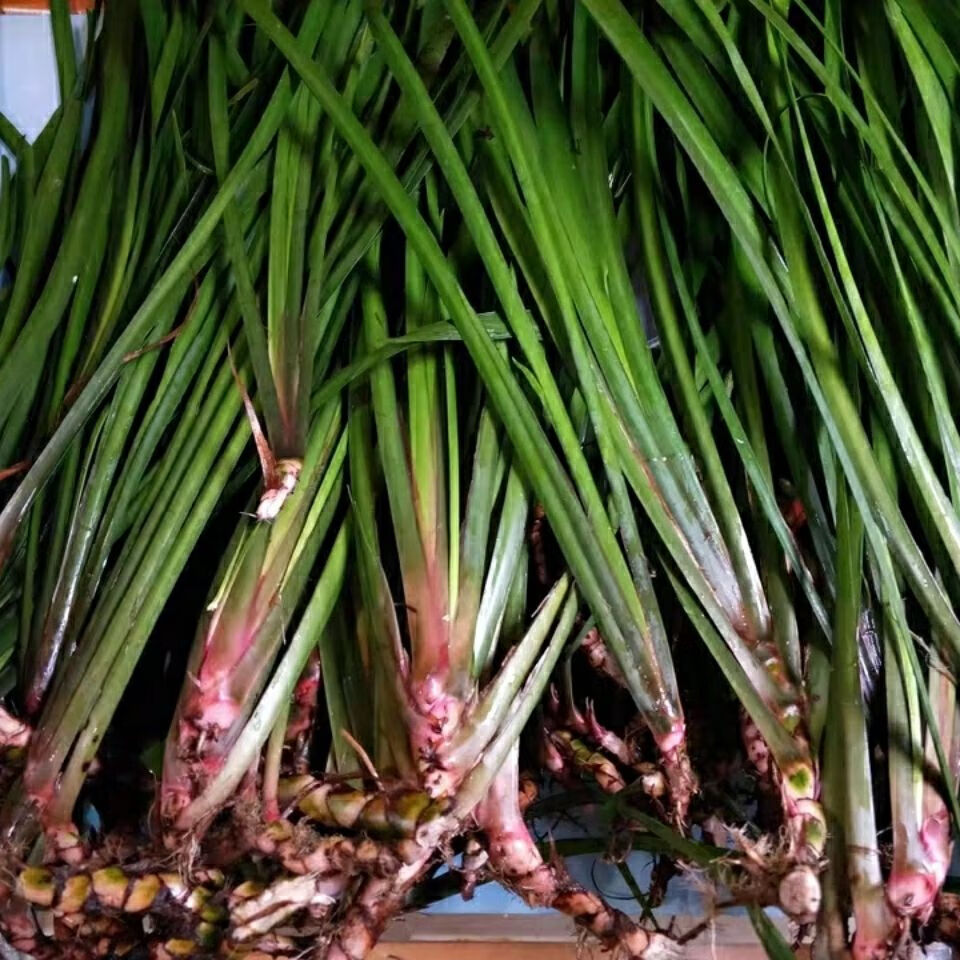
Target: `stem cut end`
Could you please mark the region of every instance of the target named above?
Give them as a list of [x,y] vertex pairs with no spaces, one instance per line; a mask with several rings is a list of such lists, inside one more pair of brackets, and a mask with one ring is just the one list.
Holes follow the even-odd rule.
[[821,905],[822,893],[818,876],[811,867],[805,865],[794,868],[781,879],[778,888],[778,898],[781,908],[793,919],[802,924],[811,923],[815,921]]

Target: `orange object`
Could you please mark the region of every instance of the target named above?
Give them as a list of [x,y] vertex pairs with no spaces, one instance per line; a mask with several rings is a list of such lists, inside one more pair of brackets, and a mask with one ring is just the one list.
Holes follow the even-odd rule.
[[[48,0],[0,0],[0,13],[40,13],[49,11],[50,4]],[[69,5],[71,13],[80,13],[92,10],[95,5],[94,0],[70,0]]]

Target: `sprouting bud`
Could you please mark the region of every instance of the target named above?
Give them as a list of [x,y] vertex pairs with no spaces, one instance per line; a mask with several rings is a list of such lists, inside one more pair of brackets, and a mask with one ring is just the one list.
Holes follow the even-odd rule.
[[282,458],[276,462],[274,478],[262,495],[257,510],[257,518],[262,521],[272,521],[277,517],[283,505],[295,488],[302,468],[302,460],[295,458]]

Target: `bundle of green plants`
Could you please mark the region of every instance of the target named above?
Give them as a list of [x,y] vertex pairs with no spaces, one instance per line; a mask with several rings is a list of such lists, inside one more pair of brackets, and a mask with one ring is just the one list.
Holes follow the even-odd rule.
[[[583,481],[576,485],[582,504],[565,501],[558,449],[581,482],[580,448],[568,427],[587,411],[638,592],[646,582],[630,527],[626,486],[655,532],[651,542],[673,593],[744,705],[750,756],[781,793],[788,832],[785,849],[737,835],[747,860],[778,881],[778,899],[803,922],[821,912],[818,874],[824,855],[840,864],[845,817],[851,850],[867,846],[865,871],[856,857],[825,900],[836,951],[848,949],[847,914],[862,918],[852,942],[856,953],[891,956],[933,911],[949,858],[946,809],[956,803],[952,726],[953,594],[950,388],[954,223],[952,94],[956,60],[946,11],[890,2],[871,16],[835,3],[813,11],[800,4],[662,4],[639,23],[618,3],[585,3],[547,28],[538,58],[554,51],[560,75],[532,61],[515,75],[493,67],[465,4],[447,4],[486,92],[482,148],[493,155],[488,210],[466,167],[476,156],[445,137],[424,96],[418,99],[425,130],[494,285],[542,410],[526,406],[479,331],[416,213],[398,192],[388,170],[345,113],[339,119],[420,254],[471,351],[518,452],[531,445],[526,466],[560,549],[591,605],[623,679],[643,712],[654,699],[630,680],[636,661],[613,618],[618,594],[593,592],[602,564],[578,520],[581,505],[600,523],[606,512]],[[830,673],[842,673],[834,635],[851,631],[867,665],[876,646],[870,609],[878,606],[888,694],[880,748],[890,761],[886,775],[865,768],[857,737],[845,737],[842,769],[859,780],[827,789],[819,774],[825,718],[847,710],[849,693],[830,696]],[[838,571],[857,550],[835,539],[847,483],[869,539],[869,578],[852,602],[862,614],[840,617]],[[628,254],[639,234],[645,283],[664,357],[648,359]],[[334,115],[337,95],[255,3],[249,7]],[[540,350],[552,340],[579,388],[567,398]],[[521,293],[490,229],[490,209],[527,283]],[[946,343],[941,357],[916,301],[923,288]],[[890,784],[890,845],[873,808]],[[871,75],[893,63],[912,98],[894,96],[892,80]],[[662,399],[665,384],[682,423],[679,438]],[[663,691],[666,655],[658,653],[651,688]],[[664,723],[670,696],[656,698],[651,727]],[[555,438],[552,450],[531,426],[537,415]],[[870,926],[860,905],[866,885],[876,907]],[[635,624],[656,615],[650,596]],[[557,105],[566,99],[573,116],[567,127]],[[692,451],[707,486],[687,465]],[[831,830],[820,797],[836,816]],[[403,75],[398,51],[390,66]]]
[[[122,143],[139,121],[142,153],[155,158],[146,130],[159,83],[137,57],[152,39],[160,52],[159,77],[187,71],[165,121],[150,128],[174,139],[173,170],[194,184],[155,243],[167,255],[152,286],[129,289],[139,248],[104,281],[116,317],[108,328],[91,309],[100,361],[64,391],[30,441],[40,451],[4,475],[15,484],[2,516],[11,558],[5,568],[21,630],[12,639],[10,712],[5,712],[4,830],[11,877],[3,925],[15,946],[38,954],[123,952],[143,942],[161,956],[271,940],[271,932],[296,906],[244,923],[289,886],[296,861],[282,827],[299,777],[309,777],[325,724],[316,721],[320,640],[344,576],[349,535],[341,497],[347,446],[340,390],[409,345],[458,338],[447,322],[414,323],[398,341],[380,343],[367,279],[363,311],[353,307],[358,284],[349,273],[381,228],[384,213],[364,191],[362,168],[352,162],[304,88],[293,89],[268,45],[237,49],[240,21],[221,9],[204,19],[117,4],[106,15],[89,64],[126,65],[131,119],[108,132]],[[482,611],[485,633],[474,664],[462,656],[452,679],[427,678],[420,709],[429,712],[432,686],[448,684],[476,723],[449,747],[438,771],[409,783],[410,761],[398,761],[399,814],[388,816],[387,837],[416,828],[417,793],[435,792],[444,817],[411,879],[431,867],[486,792],[499,767],[479,762],[488,747],[510,753],[573,623],[576,595],[563,579],[509,668],[497,674],[479,703],[471,689],[494,670],[507,586],[521,584],[526,497],[514,473],[508,483],[509,558],[487,560],[485,528],[503,482],[505,463],[490,424],[484,429],[483,473],[469,510],[458,645],[470,644]],[[344,18],[317,2],[298,24],[299,36],[345,84],[354,105],[402,154],[414,131],[406,101],[388,97],[390,78],[373,55],[358,5]],[[144,688],[138,670],[157,669],[162,690],[138,705],[141,711],[170,709],[168,688],[183,678],[161,764],[150,744],[135,758],[115,727],[131,720],[149,737],[158,724],[123,701]],[[355,889],[360,868],[399,869],[391,904],[411,886],[390,845],[369,863],[369,848],[345,840],[341,891],[353,890],[340,925],[362,907],[366,887]],[[218,567],[191,654],[170,635],[189,620],[190,580]],[[8,370],[30,355],[37,378],[59,374],[72,357],[28,352],[39,336],[29,322],[9,352]],[[150,234],[152,211],[134,165],[121,236]],[[327,377],[354,314],[375,342],[351,366]],[[528,836],[517,882],[536,875],[558,901],[579,896],[574,887],[560,889]],[[445,85],[451,124],[461,123],[476,100],[455,69]],[[503,57],[531,11],[493,18]],[[78,166],[97,154],[111,100],[99,98],[91,142],[78,151]],[[578,912],[610,939],[631,934],[625,917],[608,931],[586,892]],[[410,397],[428,431],[435,416],[430,377]],[[425,66],[445,52],[428,19],[418,24]],[[409,152],[407,182],[412,190],[427,171],[422,150]],[[515,795],[506,805],[504,830],[525,837]],[[370,450],[352,471],[354,484],[373,487]],[[14,293],[24,274],[20,239],[9,250]],[[410,731],[409,756],[419,758],[433,740],[426,731]],[[362,580],[366,604],[377,603],[377,559]],[[300,868],[313,892],[299,907],[325,902],[313,868]],[[453,584],[457,584],[460,503],[453,502]],[[240,121],[262,106],[269,77],[274,81],[251,138]],[[41,508],[55,490],[60,526],[52,530]],[[148,770],[158,776],[154,805],[137,782]],[[34,598],[34,566],[50,581],[39,608]],[[330,731],[359,746],[363,732],[351,735],[339,716]],[[321,938],[353,953],[362,950],[345,934]],[[419,469],[442,473],[443,450],[436,451]],[[459,495],[459,449],[452,451],[452,495]],[[262,890],[236,883],[251,870],[263,875]],[[360,717],[364,687],[345,679]],[[514,598],[513,620],[527,616],[523,591]],[[96,302],[101,280],[94,274],[84,307]],[[338,790],[328,806],[338,814],[349,791]],[[516,712],[513,696],[525,684],[527,708]],[[452,405],[448,432],[456,439],[460,413]],[[489,561],[493,593],[478,594]],[[242,516],[232,538],[223,531],[239,508]],[[68,236],[78,229],[71,209],[63,211]],[[53,21],[63,37],[66,11],[61,4]],[[77,313],[74,335],[83,340],[85,316]],[[329,709],[340,691],[325,682]],[[362,541],[377,537],[368,515]],[[334,845],[320,836],[315,858]],[[103,793],[128,780],[108,804]],[[550,633],[547,660],[536,660]],[[447,810],[453,791],[462,810]]]
[[[65,4],[52,8],[62,105],[32,146],[4,120],[0,133],[17,160],[0,187],[0,248],[8,281],[0,296],[0,547],[0,644],[4,937],[32,955],[366,956],[393,916],[441,894],[498,880],[533,905],[556,907],[617,954],[649,960],[683,951],[684,933],[660,929],[651,911],[672,872],[694,876],[713,902],[746,907],[771,957],[803,944],[818,957],[890,957],[953,936],[946,880],[959,809],[955,665],[958,657],[957,315],[956,87],[960,41],[948,3],[661,0],[636,12],[617,0],[276,5],[247,0],[232,5],[107,4],[77,66]],[[588,843],[619,863],[643,917],[638,923],[569,878],[560,850],[534,842],[531,822],[550,811],[582,811],[606,834]],[[622,858],[633,848],[660,858],[648,891],[641,890]],[[763,911],[784,910],[792,946]]]

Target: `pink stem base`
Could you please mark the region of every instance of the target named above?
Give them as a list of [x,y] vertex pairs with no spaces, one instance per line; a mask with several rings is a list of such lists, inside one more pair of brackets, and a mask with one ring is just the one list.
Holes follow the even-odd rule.
[[486,833],[491,866],[494,872],[529,905],[535,907],[551,907],[572,918],[576,924],[595,936],[605,948],[614,951],[617,956],[634,960],[661,960],[675,955],[675,944],[663,935],[646,931],[621,912],[610,907],[603,899],[573,882],[560,863],[545,863],[519,811],[516,770],[508,763],[494,782],[487,797],[478,808],[476,816],[479,826]]
[[919,919],[921,923],[926,923],[932,915],[938,895],[947,875],[952,853],[950,838],[949,814],[942,802],[930,810],[919,832],[919,839],[923,854],[922,864],[899,866],[895,864],[886,885],[886,896],[892,910],[900,917]]

